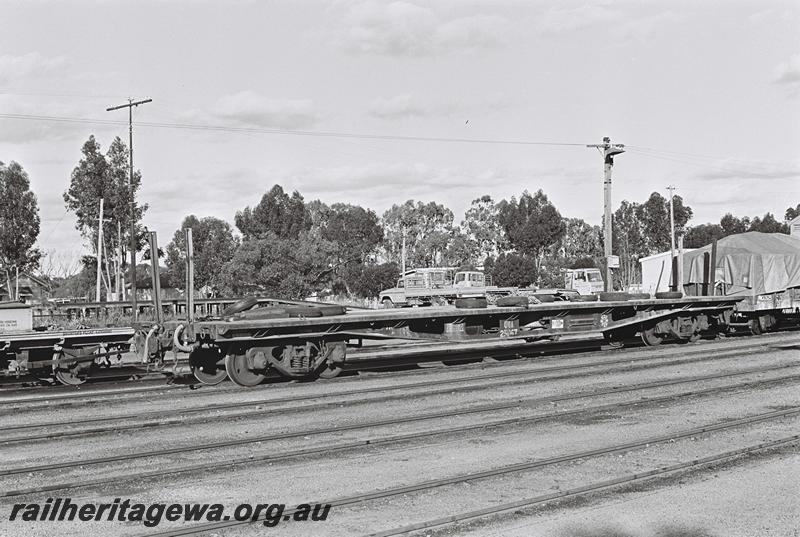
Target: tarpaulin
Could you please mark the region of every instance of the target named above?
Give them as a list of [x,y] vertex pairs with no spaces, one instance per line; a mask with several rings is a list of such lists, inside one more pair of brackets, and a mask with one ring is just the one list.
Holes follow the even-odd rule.
[[[716,282],[724,282],[727,286],[726,295],[741,295],[752,296],[783,291],[793,287],[800,287],[800,240],[784,234],[774,233],[749,232],[729,236],[717,241],[716,268]],[[684,284],[703,284],[703,254],[711,251],[711,244],[684,255]]]

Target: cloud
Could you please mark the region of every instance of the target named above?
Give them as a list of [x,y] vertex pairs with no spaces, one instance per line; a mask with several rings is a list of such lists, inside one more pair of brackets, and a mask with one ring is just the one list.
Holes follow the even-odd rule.
[[787,61],[783,62],[776,67],[774,71],[774,76],[772,81],[774,84],[783,85],[796,92],[796,91],[800,90],[800,53],[794,55]]
[[449,18],[431,8],[404,1],[396,1],[388,3],[373,1],[350,3],[341,16],[335,16],[338,25],[329,29],[327,33],[336,45],[350,53],[414,57],[431,56],[454,52],[471,52],[496,48],[504,46],[509,24],[509,20],[494,14],[479,13]]
[[34,117],[13,119],[8,117],[3,119],[4,126],[0,131],[0,142],[5,142],[18,144],[35,142],[56,141],[87,137],[90,132],[104,132],[110,130],[120,130],[114,125],[103,125],[36,119],[35,116],[72,117],[88,117],[94,115],[83,107],[72,103],[66,104],[51,100],[44,102],[40,99],[31,97],[0,94],[0,109],[5,114],[9,114]]
[[297,129],[306,128],[314,125],[320,120],[320,116],[314,108],[313,101],[306,99],[277,99],[269,98],[251,90],[246,90],[223,96],[207,111],[195,109],[184,114],[182,118],[189,121],[197,121],[205,123],[222,123],[228,125],[232,123],[238,126],[284,129]]
[[451,117],[456,115],[475,114],[485,115],[487,113],[509,108],[512,103],[507,95],[499,93],[483,99],[468,102],[455,100],[433,100],[406,93],[387,98],[380,98],[375,100],[369,105],[368,114],[381,119],[398,119],[440,117]]
[[630,20],[624,23],[616,29],[617,34],[623,39],[632,39],[641,42],[646,42],[653,34],[658,29],[666,24],[681,21],[683,17],[671,11],[666,11],[655,15],[636,18]]
[[68,63],[65,57],[61,56],[49,58],[44,57],[36,51],[21,55],[0,55],[0,85],[4,86],[10,83],[16,84],[27,81],[28,79],[54,75],[64,71],[68,67]]
[[796,178],[800,179],[800,162],[751,162],[745,163],[737,161],[731,161],[725,160],[709,166],[710,170],[698,173],[697,177],[701,179],[720,180],[740,180],[744,179],[777,180]]
[[594,4],[585,4],[573,7],[566,7],[562,4],[550,8],[541,16],[539,27],[542,32],[553,34],[579,30],[598,25],[622,20],[624,13],[601,3]]

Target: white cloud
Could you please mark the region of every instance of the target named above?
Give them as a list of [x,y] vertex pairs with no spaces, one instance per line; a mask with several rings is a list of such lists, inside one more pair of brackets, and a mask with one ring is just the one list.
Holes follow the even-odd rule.
[[786,86],[794,91],[800,90],[800,53],[794,55],[787,61],[783,62],[776,67],[774,71],[773,83]]
[[319,114],[315,111],[313,102],[308,99],[279,99],[269,98],[251,90],[246,90],[223,96],[207,111],[195,109],[188,112],[182,116],[185,120],[209,123],[221,123],[228,124],[232,122],[239,126],[243,126],[282,129],[297,129],[309,127],[317,123],[320,118]]
[[21,55],[0,55],[0,85],[4,86],[11,83],[16,84],[23,83],[29,79],[56,74],[66,69],[68,63],[65,57],[61,56],[49,58],[44,57],[36,51]]
[[479,13],[462,16],[448,17],[431,8],[404,1],[387,2],[365,1],[348,5],[343,15],[336,14],[337,25],[329,29],[330,36],[338,46],[352,53],[398,56],[429,56],[452,52],[471,52],[504,46],[509,24],[509,20],[494,14]]
[[737,161],[721,161],[710,166],[711,170],[696,174],[700,179],[724,180],[739,179],[778,180],[794,178],[800,179],[800,162],[751,162],[745,163]]
[[73,104],[66,104],[52,100],[44,102],[40,99],[22,96],[0,94],[0,109],[3,113],[30,117],[17,119],[7,118],[2,119],[4,126],[0,131],[0,142],[23,143],[76,139],[80,140],[83,135],[88,136],[87,132],[94,132],[112,129],[119,129],[115,126],[95,125],[78,122],[55,121],[35,119],[35,116],[74,117],[87,117],[92,115],[79,105]]
[[509,108],[512,104],[510,99],[507,95],[500,93],[471,101],[451,100],[446,101],[420,97],[411,93],[406,93],[387,98],[374,99],[367,110],[369,115],[383,119],[400,119],[438,117],[449,117],[460,115],[467,117],[477,114],[482,115]]
[[620,11],[612,8],[602,3],[589,3],[573,7],[566,7],[562,4],[549,8],[541,17],[538,28],[545,33],[559,33],[580,30],[593,26],[621,20],[624,14]]
[[650,16],[634,18],[624,23],[616,29],[617,34],[624,39],[633,39],[642,42],[646,42],[653,34],[657,30],[668,24],[681,21],[683,17],[671,11],[667,11]]

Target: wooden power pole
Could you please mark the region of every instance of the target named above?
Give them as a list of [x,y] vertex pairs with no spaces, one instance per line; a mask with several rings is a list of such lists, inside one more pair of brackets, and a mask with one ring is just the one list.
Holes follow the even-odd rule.
[[132,111],[133,107],[152,102],[152,98],[139,101],[134,101],[130,98],[128,103],[113,107],[107,108],[107,111],[112,111],[124,108],[128,108],[129,112],[129,183],[131,198],[130,244],[131,266],[132,273],[131,280],[131,298],[133,319],[135,322],[138,318],[138,312],[136,292],[136,252],[137,248],[136,233],[135,201],[134,184],[133,142],[132,115]]
[[616,155],[624,152],[624,144],[611,144],[611,139],[608,137],[603,137],[603,144],[595,144],[587,145],[587,147],[594,147],[599,149],[603,155],[604,159],[604,255],[606,262],[606,272],[604,285],[606,292],[613,291],[612,254],[612,215],[611,184],[612,172],[614,163],[613,158]]

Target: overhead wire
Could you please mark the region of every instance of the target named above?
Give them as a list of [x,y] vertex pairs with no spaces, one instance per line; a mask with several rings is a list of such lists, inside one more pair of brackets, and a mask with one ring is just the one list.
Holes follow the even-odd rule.
[[[260,134],[344,138],[378,140],[465,143],[541,146],[565,146],[586,147],[586,143],[576,143],[545,141],[482,139],[445,137],[411,136],[329,131],[320,131],[277,129],[253,127],[242,127],[219,125],[209,125],[185,123],[153,122],[138,121],[135,126],[140,127],[165,128],[189,130]],[[119,126],[126,126],[127,122],[117,120],[93,118],[82,118],[72,117],[1,113],[0,118],[4,119],[42,121]]]

